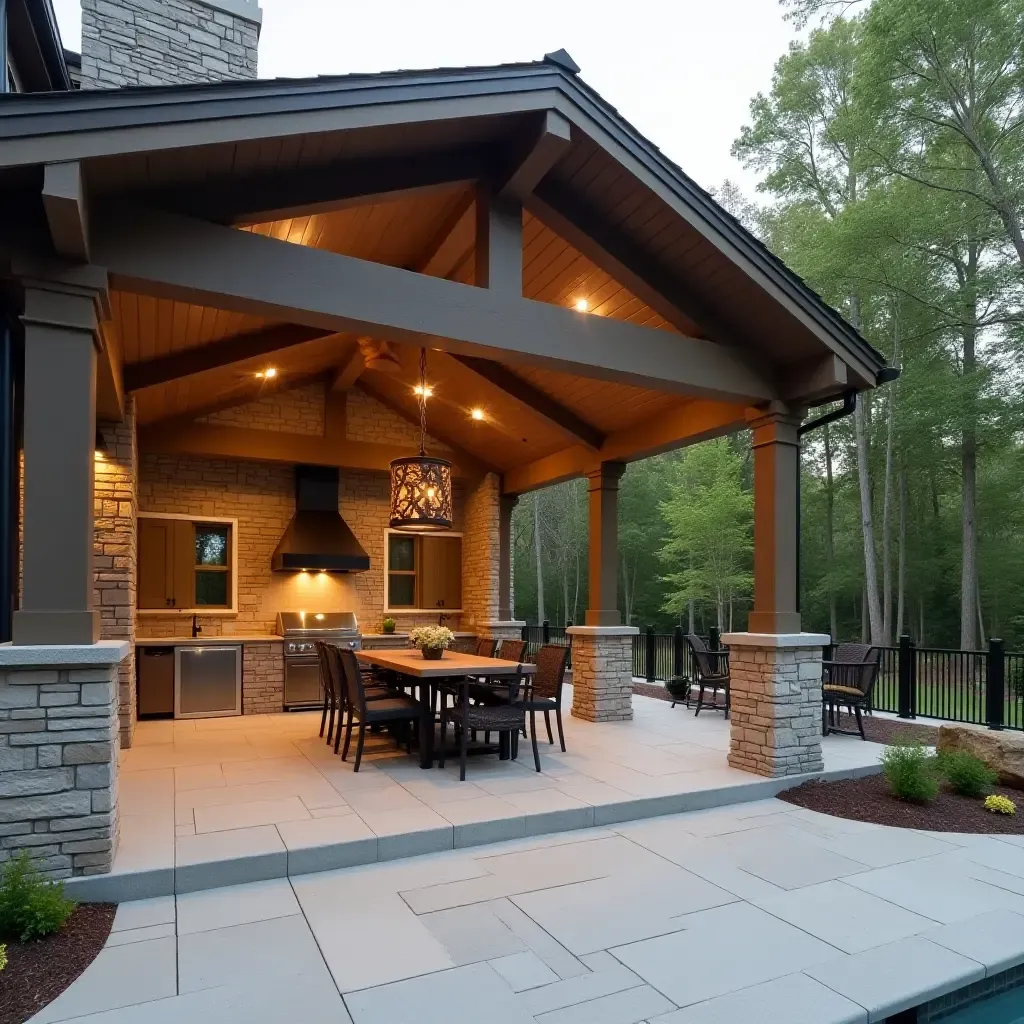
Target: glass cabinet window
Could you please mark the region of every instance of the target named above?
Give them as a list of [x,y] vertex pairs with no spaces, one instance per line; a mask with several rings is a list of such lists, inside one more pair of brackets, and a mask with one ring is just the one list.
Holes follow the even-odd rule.
[[221,525],[196,523],[194,527],[195,535],[195,607],[228,607],[230,603],[229,590],[229,527]]
[[397,534],[388,534],[389,551],[388,566],[388,588],[387,603],[389,608],[416,608],[416,538]]
[[419,536],[391,532],[387,534],[388,556],[385,601],[388,609],[397,610],[411,609],[438,612],[461,609],[462,537],[454,534]]
[[147,515],[138,519],[138,573],[137,604],[140,609],[153,610],[232,609],[234,600],[233,562],[234,524],[196,520],[175,516]]

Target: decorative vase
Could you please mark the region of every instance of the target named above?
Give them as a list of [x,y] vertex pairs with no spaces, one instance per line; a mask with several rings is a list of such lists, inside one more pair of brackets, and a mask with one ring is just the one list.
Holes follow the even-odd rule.
[[426,660],[441,660],[444,650],[445,649],[438,647],[423,647],[421,649],[422,657]]

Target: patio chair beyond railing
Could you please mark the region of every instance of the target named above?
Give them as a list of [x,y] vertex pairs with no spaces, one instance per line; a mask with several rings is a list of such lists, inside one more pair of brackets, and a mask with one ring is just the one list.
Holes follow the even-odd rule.
[[837,717],[840,707],[845,707],[855,716],[858,732],[862,739],[866,739],[862,718],[862,708],[870,711],[872,694],[879,672],[881,649],[870,645],[857,643],[845,643],[835,646],[831,660],[823,661],[822,688],[822,732],[825,737],[831,732],[853,735],[858,733],[836,728]]
[[[705,689],[712,690],[712,703],[708,706],[713,710],[723,710],[725,719],[729,719],[730,695],[730,680],[729,655],[727,650],[710,650],[706,647],[702,638],[694,634],[687,634],[685,638],[692,654],[696,677],[695,682],[699,689],[695,718],[705,705]],[[720,690],[724,693],[724,704],[719,704],[717,697]]]

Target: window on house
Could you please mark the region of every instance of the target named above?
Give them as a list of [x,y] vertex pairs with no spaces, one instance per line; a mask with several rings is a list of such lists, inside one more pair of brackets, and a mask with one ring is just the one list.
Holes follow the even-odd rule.
[[178,611],[211,610],[234,611],[235,594],[233,536],[235,526],[233,522],[193,520],[185,518],[145,515],[139,517],[138,536],[138,571],[137,602],[140,610],[174,610]]
[[416,536],[390,531],[387,535],[388,565],[385,600],[387,609],[392,611],[413,610],[435,611],[442,610],[457,610],[461,609],[462,537],[454,534]]

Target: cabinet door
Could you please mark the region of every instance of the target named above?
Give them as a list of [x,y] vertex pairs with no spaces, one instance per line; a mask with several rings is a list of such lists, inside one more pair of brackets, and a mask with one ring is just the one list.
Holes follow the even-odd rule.
[[421,579],[420,607],[427,609],[439,608],[456,609],[461,608],[461,559],[462,543],[459,537],[423,537],[421,541],[420,575]]
[[189,609],[195,606],[195,565],[196,561],[195,542],[195,528],[192,522],[184,520],[173,520],[168,522],[173,532],[173,585],[172,606],[179,609]]
[[173,537],[168,520],[141,518],[138,524],[138,607],[146,609],[169,608],[174,597],[173,582]]

